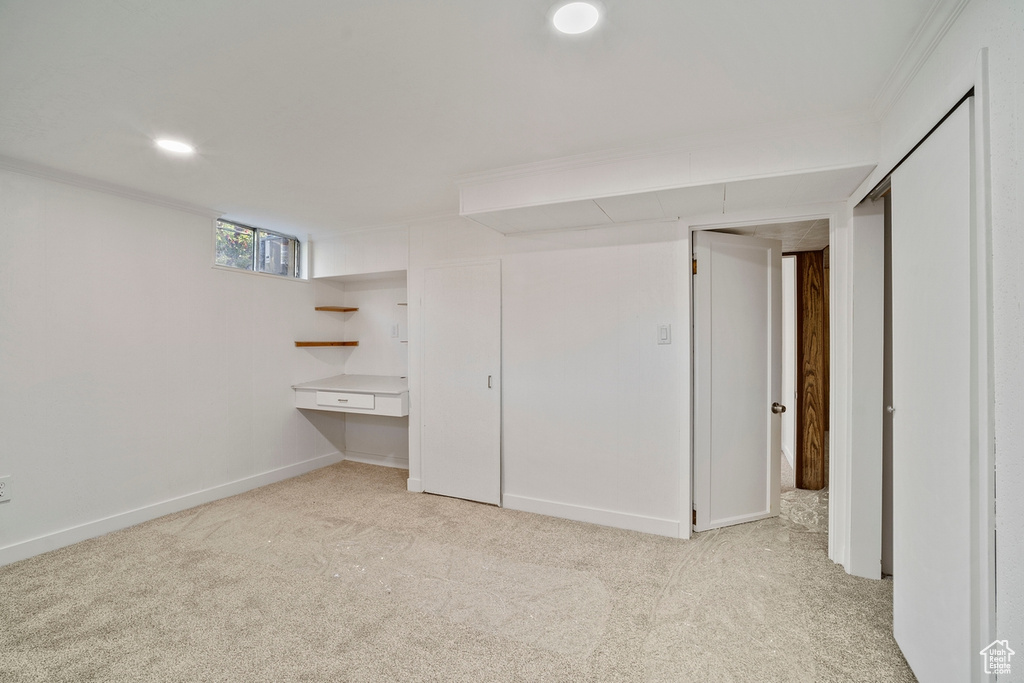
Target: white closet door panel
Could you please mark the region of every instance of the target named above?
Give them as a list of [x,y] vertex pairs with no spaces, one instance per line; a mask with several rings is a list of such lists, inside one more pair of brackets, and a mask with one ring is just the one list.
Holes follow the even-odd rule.
[[500,445],[501,417],[501,298],[500,261],[486,263],[433,268],[425,270],[423,305],[424,352],[423,361],[423,399],[421,461],[423,489],[428,492],[499,505],[501,488]]
[[971,101],[952,114],[892,176],[893,512],[894,634],[916,676],[923,681],[969,681],[980,669],[980,659],[971,642],[971,538],[970,527],[971,445],[970,402],[971,368],[970,246],[971,232]]

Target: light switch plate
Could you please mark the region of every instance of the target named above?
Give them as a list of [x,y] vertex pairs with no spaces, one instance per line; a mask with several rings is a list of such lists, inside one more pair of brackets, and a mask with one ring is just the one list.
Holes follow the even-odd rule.
[[657,343],[660,345],[671,344],[671,324],[659,324],[657,332]]

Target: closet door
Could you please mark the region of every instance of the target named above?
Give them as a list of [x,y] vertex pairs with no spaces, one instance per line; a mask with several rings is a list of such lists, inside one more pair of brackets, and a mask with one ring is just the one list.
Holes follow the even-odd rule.
[[423,399],[421,461],[423,487],[426,492],[500,505],[501,483],[500,443],[501,425],[501,290],[500,262],[493,262],[433,268],[425,270],[423,305]]
[[971,430],[971,323],[972,155],[971,99],[957,109],[892,175],[892,314],[893,528],[894,634],[909,664],[921,681],[969,681],[982,670],[972,637]]

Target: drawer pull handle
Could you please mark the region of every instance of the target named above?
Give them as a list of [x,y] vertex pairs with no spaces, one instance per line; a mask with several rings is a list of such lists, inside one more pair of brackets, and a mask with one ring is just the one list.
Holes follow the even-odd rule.
[[348,399],[343,399],[339,398],[336,400],[340,403],[347,403],[348,401]]

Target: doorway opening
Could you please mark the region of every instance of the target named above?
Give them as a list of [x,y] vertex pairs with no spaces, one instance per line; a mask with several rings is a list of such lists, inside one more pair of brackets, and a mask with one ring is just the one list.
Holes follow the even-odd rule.
[[[708,232],[750,236],[779,242],[782,255],[782,268],[781,385],[777,400],[787,407],[782,414],[780,445],[774,455],[780,476],[770,485],[780,488],[776,494],[798,488],[821,492],[817,497],[827,504],[828,469],[829,363],[829,218],[815,218],[790,222],[706,228]],[[695,488],[698,482],[697,473],[700,446],[695,442]],[[701,398],[695,393],[695,420],[700,410],[697,403]],[[694,489],[695,508],[700,495]],[[827,525],[827,511],[823,522]],[[695,524],[695,531],[703,528]]]
[[829,218],[718,228],[713,231],[731,234],[743,234],[781,241],[783,258],[783,294],[782,394],[787,410],[782,419],[783,482],[788,474],[792,478],[790,488],[821,490],[828,487],[828,440],[830,404],[829,367],[830,346],[829,333],[830,274],[829,261]]
[[795,351],[793,412],[795,443],[793,463],[796,489],[821,490],[827,488],[829,480],[828,441],[830,392],[829,387],[829,249],[826,245],[822,250],[809,250],[790,253],[794,262],[794,343]]

